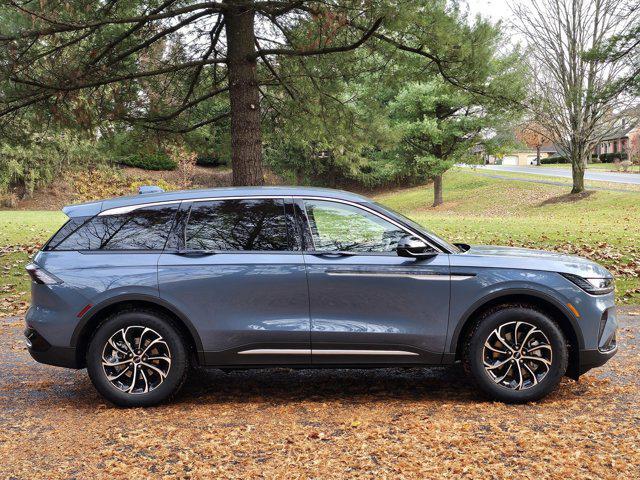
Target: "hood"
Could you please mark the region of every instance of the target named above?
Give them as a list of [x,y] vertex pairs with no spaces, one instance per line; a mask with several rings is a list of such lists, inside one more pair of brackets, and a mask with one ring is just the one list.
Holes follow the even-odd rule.
[[494,246],[484,246],[474,245],[463,254],[475,257],[481,257],[486,259],[487,266],[510,268],[516,268],[532,270],[551,271],[561,273],[569,273],[579,275],[585,278],[597,278],[612,277],[611,273],[599,264],[582,257],[541,250],[512,247]]

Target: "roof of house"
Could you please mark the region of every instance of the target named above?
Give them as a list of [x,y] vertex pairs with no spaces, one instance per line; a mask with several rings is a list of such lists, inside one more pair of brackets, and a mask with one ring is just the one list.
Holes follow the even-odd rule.
[[171,203],[186,200],[198,200],[231,197],[253,197],[304,196],[321,197],[363,203],[371,203],[371,199],[346,191],[322,188],[291,186],[271,186],[267,187],[234,187],[177,191],[143,194],[132,196],[114,198],[67,206],[61,210],[69,217],[92,216],[109,209],[137,206],[144,204],[152,204]]
[[555,153],[559,152],[559,151],[558,147],[552,144],[550,145],[544,145],[540,147],[540,152],[545,153]]
[[637,125],[632,125],[622,129],[617,129],[603,136],[601,140],[605,141],[606,140],[614,140],[624,138],[626,138],[631,131],[638,127]]

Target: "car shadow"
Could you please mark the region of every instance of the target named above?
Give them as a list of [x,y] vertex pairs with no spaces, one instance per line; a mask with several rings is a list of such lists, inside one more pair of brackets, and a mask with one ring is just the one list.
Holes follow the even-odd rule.
[[364,369],[291,369],[285,368],[238,370],[229,371],[200,369],[194,370],[174,402],[187,403],[245,403],[267,401],[272,404],[296,401],[307,401],[348,400],[354,402],[364,401],[368,402],[409,399],[414,400],[435,400],[454,397],[460,401],[476,402],[479,396],[476,388],[458,365],[448,367]]

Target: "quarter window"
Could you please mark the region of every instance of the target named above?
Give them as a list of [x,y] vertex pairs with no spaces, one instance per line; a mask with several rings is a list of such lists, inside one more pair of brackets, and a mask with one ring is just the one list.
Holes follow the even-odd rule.
[[280,199],[247,199],[245,200],[224,200],[201,202],[194,202],[190,212],[185,231],[185,248],[212,251],[282,251],[289,250],[289,245],[284,205],[284,201]]
[[49,244],[48,249],[57,250],[157,250],[163,249],[177,209],[177,204],[139,208],[129,213],[118,215],[101,215],[94,217],[73,231],[64,236],[57,234]]
[[305,206],[315,250],[320,251],[375,252],[394,252],[399,241],[407,233],[393,224],[363,209],[349,205],[335,202],[318,200],[305,200]]

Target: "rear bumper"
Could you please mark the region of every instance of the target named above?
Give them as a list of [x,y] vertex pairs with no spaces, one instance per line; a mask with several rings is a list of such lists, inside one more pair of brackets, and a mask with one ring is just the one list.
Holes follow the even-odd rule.
[[50,345],[44,337],[38,333],[35,329],[28,327],[24,332],[27,349],[34,360],[40,363],[56,366],[76,369],[80,368],[77,361],[75,348],[54,346]]

